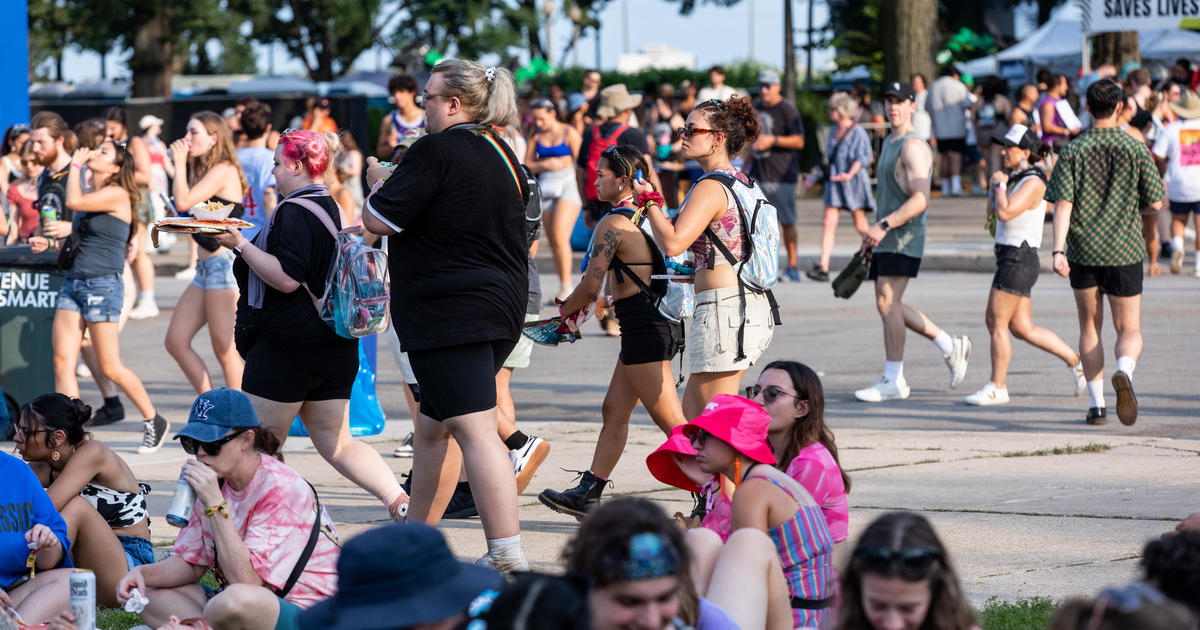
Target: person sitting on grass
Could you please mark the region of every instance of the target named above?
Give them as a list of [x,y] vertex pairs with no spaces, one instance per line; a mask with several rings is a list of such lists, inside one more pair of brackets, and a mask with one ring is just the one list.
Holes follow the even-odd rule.
[[68,581],[72,565],[69,554],[71,544],[65,523],[31,469],[18,459],[6,453],[0,453],[0,507],[0,514],[6,514],[4,526],[0,528],[0,610],[15,611],[25,623],[36,624],[44,622],[66,606],[68,601]]
[[[179,532],[172,556],[153,564],[135,567],[119,582],[117,596],[122,605],[134,597],[134,589],[149,600],[140,616],[153,627],[170,622],[170,618],[204,618],[214,628],[295,630],[300,611],[333,594],[336,589],[336,563],[341,543],[313,488],[294,470],[283,464],[274,432],[262,429],[247,394],[223,388],[203,393],[192,405],[188,423],[176,436],[185,452],[196,457],[184,463],[182,477],[191,485],[197,497],[189,523]],[[214,590],[199,581],[211,569],[220,587]]]
[[1126,586],[1106,588],[1093,599],[1076,598],[1067,601],[1059,607],[1050,625],[1050,630],[1184,630],[1196,628],[1196,617],[1182,604],[1171,600],[1155,589],[1143,583],[1133,583]]

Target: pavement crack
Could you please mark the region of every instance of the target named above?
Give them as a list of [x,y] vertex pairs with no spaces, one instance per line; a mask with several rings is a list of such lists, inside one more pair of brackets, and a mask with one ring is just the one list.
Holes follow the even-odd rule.
[[909,506],[894,506],[862,505],[856,504],[851,506],[854,509],[862,509],[886,511],[902,511],[911,510],[934,513],[969,514],[981,514],[1011,516],[1047,517],[1054,518],[1080,518],[1106,520],[1150,521],[1178,522],[1179,516],[1148,516],[1106,515],[1077,513],[1071,514],[1023,511],[1011,511],[984,509],[962,508],[931,508],[927,507],[917,508]]

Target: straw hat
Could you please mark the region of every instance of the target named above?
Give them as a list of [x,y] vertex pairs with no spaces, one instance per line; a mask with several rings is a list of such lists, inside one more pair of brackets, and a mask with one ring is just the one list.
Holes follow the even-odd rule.
[[1181,118],[1186,119],[1193,119],[1200,118],[1200,98],[1195,91],[1189,90],[1184,90],[1179,99],[1169,104],[1170,108]]

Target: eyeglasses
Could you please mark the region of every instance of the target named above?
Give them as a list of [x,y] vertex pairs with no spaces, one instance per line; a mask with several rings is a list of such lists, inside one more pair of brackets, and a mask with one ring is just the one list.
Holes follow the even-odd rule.
[[858,546],[854,552],[854,556],[863,563],[865,569],[882,573],[895,566],[905,573],[914,574],[922,574],[926,572],[935,560],[940,559],[941,555],[940,551],[931,547],[917,547],[905,549],[892,549],[888,547],[867,544]]
[[769,386],[764,388],[756,384],[745,388],[745,397],[752,399],[761,394],[765,403],[770,404],[774,403],[780,396],[785,396],[796,399],[797,401],[804,400],[797,395],[783,391],[779,386]]
[[621,172],[617,174],[614,170],[614,175],[618,176],[625,176],[631,173],[631,168],[628,161],[617,149],[617,145],[613,144],[603,151],[601,155],[608,160],[610,164],[614,163],[621,168]]
[[195,455],[201,449],[210,456],[215,456],[219,455],[224,445],[235,438],[246,432],[248,429],[247,428],[236,429],[231,433],[215,441],[209,442],[203,442],[187,436],[180,437],[180,443],[184,451],[190,455]]
[[27,429],[19,425],[14,425],[14,434],[21,436],[24,440],[31,436],[41,433],[49,433],[53,431],[49,429]]
[[693,126],[687,126],[676,129],[676,133],[683,139],[688,139],[695,135],[710,134],[718,133],[718,131],[711,129],[701,128]]
[[712,434],[703,429],[699,429],[689,437],[689,441],[695,449],[703,449],[708,439]]
[[[425,108],[429,102],[433,99],[447,96],[443,94],[431,94],[423,91],[414,98],[414,102],[418,107]],[[455,97],[447,97],[451,99]]]

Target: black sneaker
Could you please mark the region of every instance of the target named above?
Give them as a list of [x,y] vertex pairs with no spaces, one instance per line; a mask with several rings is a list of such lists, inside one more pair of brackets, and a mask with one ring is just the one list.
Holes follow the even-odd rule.
[[102,406],[95,410],[86,426],[95,427],[112,424],[120,421],[125,418],[124,406],[119,404],[114,406]]
[[456,486],[454,493],[451,498],[444,513],[443,518],[448,519],[467,519],[478,515],[469,482],[459,482]]
[[829,273],[818,266],[820,265],[814,265],[813,267],[805,272],[807,277],[814,280],[822,282],[827,282],[829,279]]
[[1093,407],[1088,410],[1085,420],[1086,423],[1090,425],[1103,425],[1107,424],[1106,409],[1105,407]]
[[538,495],[539,500],[548,507],[557,512],[574,516],[577,520],[582,521],[590,510],[598,504],[602,493],[606,485],[612,485],[611,480],[601,480],[589,471],[577,471],[580,480],[577,486],[562,492],[546,489]]
[[137,448],[137,453],[142,454],[151,454],[156,452],[160,449],[166,438],[170,428],[170,423],[160,415],[156,414],[153,419],[144,421],[143,438],[141,445]]

